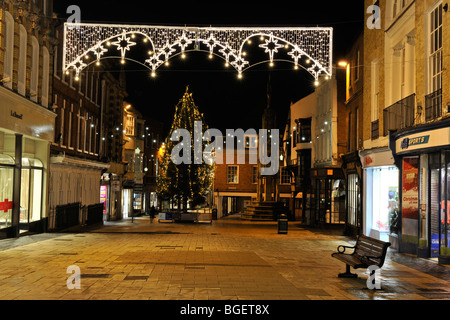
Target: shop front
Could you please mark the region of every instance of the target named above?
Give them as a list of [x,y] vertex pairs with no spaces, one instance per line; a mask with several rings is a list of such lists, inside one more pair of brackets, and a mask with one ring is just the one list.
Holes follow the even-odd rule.
[[361,234],[362,222],[362,213],[361,206],[362,199],[361,194],[362,190],[362,167],[358,152],[353,152],[342,156],[342,161],[343,163],[342,168],[344,173],[346,184],[346,188],[347,192],[345,193],[346,201],[346,216],[345,223],[346,221],[345,235],[354,236]]
[[28,231],[35,232],[45,232],[48,221],[47,193],[48,187],[48,173],[50,150],[50,144],[54,136],[54,123],[56,114],[0,86],[0,216],[0,237],[17,237],[20,233]]
[[376,149],[360,151],[360,158],[363,169],[363,213],[363,227],[362,225],[363,234],[383,241],[390,242],[392,248],[398,249],[399,197],[399,171],[396,165],[390,149],[386,147]]
[[436,258],[441,263],[450,264],[450,215],[448,211],[450,207],[450,121],[443,121],[437,124],[429,124],[399,133],[391,134],[391,147],[397,164],[400,169],[400,195],[399,199],[400,225],[399,231],[400,237],[400,252],[405,252],[425,258]]
[[309,224],[314,225],[320,225],[327,224],[340,225],[344,226],[346,218],[345,203],[345,183],[344,174],[341,168],[328,167],[330,168],[318,168],[311,170],[312,192],[311,196]]

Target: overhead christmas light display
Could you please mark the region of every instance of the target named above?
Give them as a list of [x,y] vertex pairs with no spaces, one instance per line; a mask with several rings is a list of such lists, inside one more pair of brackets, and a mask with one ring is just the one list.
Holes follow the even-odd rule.
[[[99,24],[81,23],[66,23],[64,29],[64,48],[63,67],[65,72],[73,70],[78,78],[81,71],[88,66],[87,62],[99,64],[101,59],[115,52],[120,52],[120,58],[123,64],[127,54],[131,51],[131,47],[136,46],[139,40],[151,46],[148,59],[139,62],[150,69],[153,77],[157,69],[163,64],[168,65],[168,59],[180,54],[183,59],[187,51],[194,50],[208,52],[209,59],[217,55],[225,60],[225,66],[233,66],[241,78],[243,72],[256,64],[251,64],[244,46],[250,45],[255,37],[260,42],[259,47],[265,50],[268,55],[270,66],[273,66],[276,55],[285,54],[294,65],[294,70],[302,67],[308,71],[317,81],[322,74],[328,77],[332,77],[333,28],[272,28],[266,27],[256,28],[194,27],[148,26]],[[92,62],[87,59],[91,54],[95,57]]]

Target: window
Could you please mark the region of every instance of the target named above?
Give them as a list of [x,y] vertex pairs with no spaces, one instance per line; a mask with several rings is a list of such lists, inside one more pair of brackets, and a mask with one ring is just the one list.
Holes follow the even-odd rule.
[[249,148],[252,149],[257,148],[257,137],[251,136],[246,136],[245,139],[245,148]]
[[358,179],[358,175],[356,174],[349,174],[348,177],[348,204],[347,202],[348,210],[348,218],[347,222],[352,225],[356,226],[358,222],[357,216],[359,205]]
[[253,166],[252,169],[252,184],[257,184],[258,182],[258,168],[257,166]]
[[19,59],[18,82],[18,93],[22,95],[23,96],[25,96],[26,92],[26,73],[27,51],[27,32],[24,26],[20,24],[20,36]]
[[127,119],[126,128],[126,135],[133,136],[134,136],[135,132],[135,119],[133,115],[127,115],[126,121]]
[[354,125],[355,132],[354,136],[355,140],[354,145],[355,145],[355,149],[354,150],[358,149],[359,145],[359,108],[356,108],[355,111],[355,127]]
[[232,184],[237,184],[238,182],[238,166],[227,166],[227,183]]
[[293,138],[294,146],[298,143],[310,143],[311,139],[311,124],[312,118],[307,118],[303,119],[297,119],[296,121],[296,125],[297,123],[296,129],[293,134]]
[[352,112],[349,112],[348,121],[348,131],[347,144],[348,148],[347,148],[349,152],[352,150],[352,129],[353,131],[352,124]]
[[3,79],[10,78],[10,81],[6,81],[4,84],[6,88],[12,89],[13,64],[14,50],[14,20],[10,13],[4,10],[5,16],[5,51],[4,62]]
[[355,66],[356,68],[355,81],[358,81],[360,77],[360,52],[358,49],[356,56],[356,66]]
[[30,99],[33,101],[37,102],[38,85],[39,69],[39,44],[37,39],[33,36],[32,39],[32,57],[31,64],[32,62],[31,69],[30,91]]
[[371,62],[371,76],[372,74],[371,81],[371,130],[372,134],[371,136],[372,140],[379,139],[379,102],[380,98],[379,79],[379,66],[378,59]]
[[429,18],[430,33],[429,34],[429,64],[428,68],[429,72],[429,93],[436,92],[442,88],[442,70],[443,72],[442,61],[443,58],[442,53],[442,41],[443,37],[442,24],[442,12],[443,8],[442,3],[435,8],[435,9],[431,11]]
[[281,170],[281,184],[290,184],[291,182],[291,177],[290,172],[286,167],[282,167]]
[[406,0],[394,0],[393,3],[393,18],[396,18],[397,14],[398,16],[406,6],[408,1]]
[[50,59],[48,49],[45,47],[43,47],[43,67],[42,74],[43,72],[42,79],[42,98],[41,102],[42,106],[47,107],[48,107],[48,103],[49,85],[49,72],[50,74],[49,66],[49,61]]
[[371,96],[372,100],[371,107],[371,116],[372,122],[379,119],[379,103],[380,97],[379,76],[379,67],[378,58],[377,60],[373,61],[371,65],[371,71],[372,75],[371,80]]

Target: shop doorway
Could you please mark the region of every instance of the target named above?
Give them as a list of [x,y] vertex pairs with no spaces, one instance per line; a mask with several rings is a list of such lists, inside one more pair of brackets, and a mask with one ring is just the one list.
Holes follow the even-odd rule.
[[447,213],[450,208],[450,151],[436,152],[438,153],[424,154],[420,155],[420,189],[419,218],[419,239],[418,256],[426,258],[437,258],[441,256],[450,256],[450,251],[449,247],[450,243],[450,215]]
[[23,158],[22,161],[21,184],[20,209],[20,232],[28,231],[32,223],[42,219],[42,212],[43,168],[42,162],[36,159]]

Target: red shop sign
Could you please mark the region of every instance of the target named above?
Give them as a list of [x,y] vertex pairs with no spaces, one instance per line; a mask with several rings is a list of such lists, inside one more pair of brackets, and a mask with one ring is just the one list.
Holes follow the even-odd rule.
[[2,211],[2,209],[5,213],[9,210],[12,210],[13,208],[13,202],[9,201],[6,198],[4,202],[0,202],[0,211]]

